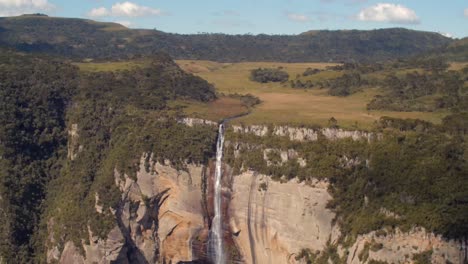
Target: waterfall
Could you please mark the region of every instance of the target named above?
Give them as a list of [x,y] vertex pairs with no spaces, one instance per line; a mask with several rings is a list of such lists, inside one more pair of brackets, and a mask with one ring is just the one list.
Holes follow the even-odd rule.
[[209,248],[211,249],[211,258],[215,264],[224,264],[225,260],[223,244],[222,212],[222,169],[223,146],[224,144],[224,124],[220,124],[219,127],[217,143],[216,148],[216,163],[215,174],[214,197],[214,216],[211,229],[210,234]]

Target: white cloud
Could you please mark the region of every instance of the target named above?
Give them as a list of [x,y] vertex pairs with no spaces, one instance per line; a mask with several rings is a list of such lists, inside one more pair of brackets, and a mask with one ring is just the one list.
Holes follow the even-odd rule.
[[107,16],[111,13],[104,7],[101,7],[97,8],[93,8],[93,9],[89,11],[87,15],[90,17],[100,17]]
[[412,24],[419,23],[419,18],[415,12],[411,9],[399,4],[385,3],[378,3],[378,4],[371,6],[360,11],[356,18],[359,20],[364,21],[387,22]]
[[161,10],[145,6],[141,6],[137,4],[127,1],[122,3],[118,2],[113,5],[110,10],[104,7],[95,8],[89,11],[87,14],[90,17],[103,17],[107,16],[122,17],[138,17],[154,15],[158,16],[163,14]]
[[54,9],[54,5],[53,5],[46,0],[0,0],[0,16],[12,16],[19,15],[27,13],[31,13],[40,12],[50,11]]
[[468,8],[467,8],[465,9],[464,10],[464,16],[468,18]]
[[454,38],[454,37],[451,33],[443,32],[437,32],[441,35],[449,38]]
[[310,20],[308,16],[302,14],[292,13],[288,13],[287,16],[289,20],[297,22],[308,22]]
[[111,9],[112,15],[116,16],[133,17],[138,17],[152,15],[161,15],[161,10],[148,7],[144,6],[140,6],[134,3],[130,2],[126,1],[128,2],[118,3],[114,4]]

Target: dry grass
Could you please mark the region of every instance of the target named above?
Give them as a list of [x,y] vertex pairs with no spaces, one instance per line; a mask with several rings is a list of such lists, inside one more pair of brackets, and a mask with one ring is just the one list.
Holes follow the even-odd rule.
[[79,67],[81,71],[88,72],[99,72],[112,71],[125,70],[129,70],[133,69],[137,67],[141,67],[145,66],[148,62],[149,61],[141,60],[133,60],[135,61],[104,62],[88,62],[72,63],[75,65]]
[[[366,104],[379,92],[376,88],[347,97],[337,97],[329,96],[326,90],[311,90],[293,89],[288,86],[275,83],[262,84],[249,80],[250,70],[262,67],[272,68],[283,67],[294,79],[297,74],[302,74],[308,67],[321,69],[334,64],[322,63],[279,63],[257,62],[235,63],[219,63],[207,61],[177,61],[182,68],[205,79],[216,86],[217,92],[228,94],[238,93],[243,94],[250,93],[262,99],[262,104],[255,107],[250,115],[237,119],[232,122],[251,124],[265,123],[298,125],[305,124],[315,124],[326,125],[330,117],[335,117],[341,126],[349,128],[353,127],[368,128],[382,116],[388,116],[402,118],[417,118],[437,123],[444,117],[445,113],[410,112],[366,111]],[[317,78],[324,79],[334,77],[335,73],[324,72],[310,78]],[[205,111],[197,111],[201,117],[208,118],[206,106],[196,106]],[[197,109],[192,107],[187,109]]]
[[297,74],[301,74],[309,67],[313,68],[324,69],[328,66],[337,65],[332,63],[286,63],[264,62],[225,63],[220,63],[208,61],[179,60],[177,62],[182,69],[197,75],[216,85],[218,93],[219,92],[230,94],[235,93],[252,93],[264,89],[278,88],[279,84],[262,84],[255,82],[249,80],[251,70],[262,67],[265,68],[276,68],[281,67],[289,73],[291,77],[295,77]]
[[240,100],[232,98],[226,97],[221,97],[217,100],[209,103],[204,103],[193,101],[176,101],[169,103],[172,108],[180,107],[184,108],[184,112],[193,117],[202,118],[211,120],[215,121],[219,121],[226,118],[239,115],[248,112],[247,107],[243,106]]
[[468,62],[451,62],[450,65],[449,70],[453,70],[458,71],[468,66]]
[[368,128],[382,116],[390,116],[402,118],[416,118],[428,120],[434,122],[438,122],[445,115],[441,114],[414,112],[366,111],[366,104],[373,98],[375,91],[360,93],[347,97],[334,97],[327,95],[326,91],[310,91],[298,90],[294,93],[286,93],[280,92],[254,94],[261,98],[264,103],[259,106],[248,116],[242,118],[238,121],[250,124],[255,123],[296,124],[312,124],[327,125],[329,119],[333,117],[338,120],[340,126],[349,128],[353,127]]
[[[227,95],[236,93],[243,94],[250,93],[260,98],[262,103],[254,108],[250,115],[235,120],[234,122],[250,124],[264,123],[301,125],[302,124],[312,124],[327,125],[328,120],[332,117],[336,118],[342,127],[350,127],[368,128],[382,116],[388,116],[402,118],[417,118],[437,123],[444,117],[446,113],[406,112],[374,111],[366,111],[366,104],[378,93],[377,89],[368,90],[345,98],[329,96],[326,90],[311,90],[293,89],[286,85],[275,83],[261,84],[250,80],[250,71],[257,68],[276,68],[281,67],[290,74],[292,79],[301,74],[308,68],[324,69],[328,66],[337,65],[329,63],[286,63],[264,62],[222,63],[207,61],[200,61],[182,60],[177,62],[182,69],[199,76],[214,84],[218,93]],[[198,102],[180,101],[173,102],[171,106],[178,106],[183,107],[185,112],[189,115],[212,120],[217,120],[247,112],[248,110],[239,100],[221,96],[219,100],[206,104]],[[145,65],[148,61],[142,60],[136,61],[112,62],[94,62],[74,63],[84,72],[126,70]],[[302,80],[320,81],[338,77],[340,73],[332,71],[325,71],[306,77],[301,77]],[[457,68],[462,67],[461,63],[451,65]]]

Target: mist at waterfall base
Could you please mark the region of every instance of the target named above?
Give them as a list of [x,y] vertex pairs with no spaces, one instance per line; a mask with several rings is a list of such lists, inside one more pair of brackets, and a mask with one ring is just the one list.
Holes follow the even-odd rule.
[[222,186],[221,182],[222,178],[222,160],[223,156],[224,134],[224,124],[220,124],[219,126],[217,143],[216,148],[216,161],[215,174],[214,197],[214,216],[212,222],[212,226],[210,231],[209,240],[208,254],[211,261],[216,264],[225,264],[225,258],[223,244],[222,216]]

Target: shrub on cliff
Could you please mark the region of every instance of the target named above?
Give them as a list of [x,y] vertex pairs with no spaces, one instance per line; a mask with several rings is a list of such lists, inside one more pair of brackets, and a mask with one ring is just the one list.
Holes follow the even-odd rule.
[[[291,141],[286,137],[270,135],[263,137],[253,135],[228,132],[225,139],[242,144],[230,144],[226,150],[225,161],[232,165],[235,172],[245,169],[252,169],[278,180],[285,180],[297,177],[300,181],[311,182],[315,178],[327,178],[331,184],[329,190],[334,199],[327,206],[337,213],[337,219],[343,233],[352,237],[359,234],[363,234],[386,227],[398,227],[405,231],[420,225],[430,231],[448,238],[462,239],[468,237],[468,230],[466,222],[468,218],[468,206],[466,195],[468,191],[466,151],[467,147],[465,129],[466,114],[456,114],[446,118],[443,125],[439,126],[420,120],[404,120],[384,117],[375,129],[384,134],[382,138],[374,141],[345,139],[335,140],[328,140],[320,135],[317,141],[307,141],[303,142]],[[262,154],[265,149],[285,150],[294,149],[299,157],[307,161],[301,166],[294,156],[284,163],[267,164]],[[388,216],[382,212],[382,207],[398,217]],[[266,157],[275,160],[270,154]],[[240,155],[234,156],[235,150]]]

